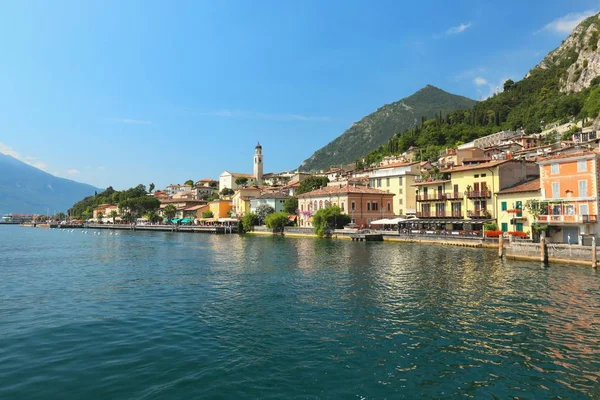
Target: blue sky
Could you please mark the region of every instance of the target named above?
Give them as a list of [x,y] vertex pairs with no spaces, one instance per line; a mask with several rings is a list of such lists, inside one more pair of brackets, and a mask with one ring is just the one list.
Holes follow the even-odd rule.
[[294,169],[316,150],[331,141],[356,121],[381,106],[407,96],[428,84],[476,99],[488,97],[506,78],[521,79],[546,53],[558,46],[578,20],[600,9],[600,1],[463,1],[457,2],[341,1],[94,1],[9,1],[0,4],[0,150],[56,175],[104,187],[126,188],[141,183],[154,182],[159,187],[189,179],[216,178],[222,171],[251,172],[254,146],[258,140],[263,144],[266,173]]

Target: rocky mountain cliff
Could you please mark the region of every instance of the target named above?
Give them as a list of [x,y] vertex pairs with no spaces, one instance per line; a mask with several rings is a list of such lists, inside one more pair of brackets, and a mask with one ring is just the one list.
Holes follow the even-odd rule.
[[600,75],[600,13],[583,20],[562,43],[558,48],[548,54],[534,69],[548,69],[561,63],[567,62],[569,65],[566,71],[560,79],[560,91],[566,93],[571,93],[578,92],[591,86],[594,79]]
[[353,162],[357,157],[361,156],[387,142],[394,134],[416,126],[422,117],[431,118],[440,112],[446,114],[454,110],[471,108],[476,102],[465,97],[452,94],[430,85],[428,85],[412,95],[393,103],[385,105],[354,124],[340,136],[324,147],[318,150],[308,159],[303,162],[299,169],[307,171],[326,169],[333,165],[338,165]]

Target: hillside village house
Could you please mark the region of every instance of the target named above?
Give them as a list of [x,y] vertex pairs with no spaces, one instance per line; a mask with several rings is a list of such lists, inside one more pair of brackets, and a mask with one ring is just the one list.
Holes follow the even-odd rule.
[[250,200],[250,209],[252,213],[256,213],[257,208],[262,205],[267,205],[273,208],[275,212],[279,212],[284,211],[284,205],[286,200],[290,198],[286,193],[275,192],[271,193],[264,193],[258,197]]
[[255,187],[239,188],[233,196],[231,201],[232,205],[232,213],[238,217],[241,217],[249,213],[251,208],[250,203],[251,199],[258,197],[262,194],[258,187],[254,186]]
[[342,212],[348,214],[351,218],[351,222],[360,226],[368,226],[372,221],[384,218],[390,218],[394,216],[393,207],[394,194],[380,190],[363,186],[352,186],[348,185],[343,187],[331,186],[324,187],[304,194],[298,195],[299,203],[299,226],[311,227],[312,215],[318,210],[331,205],[336,205],[340,208]]
[[111,211],[115,211],[119,212],[118,210],[118,206],[113,204],[105,203],[106,204],[101,204],[94,208],[92,212],[92,216],[94,220],[97,220],[100,213],[103,217],[103,221],[112,221],[112,218],[108,218],[110,214]]
[[540,178],[534,178],[534,179],[523,182],[497,192],[497,200],[499,204],[499,209],[497,215],[497,221],[498,229],[504,232],[514,232],[514,231],[527,233],[528,235],[532,235],[532,225],[535,221],[534,217],[526,206],[529,201],[540,200],[541,196],[540,183]]
[[188,185],[176,184],[171,184],[166,187],[166,189],[167,195],[172,196],[173,196],[180,193],[192,191],[192,187]]
[[238,178],[247,178],[249,183],[255,179],[254,175],[250,174],[239,173],[224,171],[219,177],[219,191],[223,190],[223,189],[227,188],[235,190],[241,187],[241,185],[236,184],[235,181]]
[[364,175],[368,176],[369,180],[369,186],[395,195],[392,205],[392,210],[395,215],[415,214],[416,210],[415,193],[412,187],[416,178],[420,176],[421,167],[419,162],[398,162],[380,166],[364,171]]
[[231,206],[231,202],[226,200],[221,200],[217,199],[208,203],[209,207],[209,211],[213,213],[212,219],[217,220],[230,217],[230,213],[232,209]]
[[498,215],[498,200],[495,194],[500,191],[538,176],[539,172],[536,163],[510,159],[491,161],[475,165],[454,167],[441,172],[442,178],[417,182],[413,185],[416,194],[417,210],[417,217],[426,220],[429,224],[446,225],[446,229],[462,229],[467,227],[476,230],[481,230],[484,223],[495,221]]
[[599,152],[586,150],[555,155],[544,158],[539,161],[541,184],[541,200],[549,203],[544,213],[538,216],[538,223],[547,224],[550,228],[548,234],[550,240],[564,242],[578,243],[579,234],[593,234],[598,232],[597,219],[598,212]]

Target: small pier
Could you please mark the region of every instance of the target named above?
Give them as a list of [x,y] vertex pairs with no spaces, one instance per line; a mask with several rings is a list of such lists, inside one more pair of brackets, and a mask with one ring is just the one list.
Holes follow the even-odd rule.
[[383,234],[379,233],[367,233],[369,232],[362,233],[358,232],[350,235],[351,240],[359,242],[364,241],[383,241]]

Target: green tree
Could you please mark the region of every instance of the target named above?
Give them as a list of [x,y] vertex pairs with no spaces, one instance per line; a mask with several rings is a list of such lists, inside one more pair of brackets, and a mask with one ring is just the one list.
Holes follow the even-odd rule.
[[313,220],[312,224],[318,237],[322,237],[326,234],[328,230],[335,228],[340,229],[352,221],[350,216],[341,212],[341,209],[335,205],[333,206],[329,206],[319,210],[313,215]]
[[223,196],[230,196],[234,194],[235,192],[235,191],[229,188],[225,188],[221,190],[220,195]]
[[326,186],[329,181],[327,177],[319,176],[310,176],[301,182],[296,193],[297,195],[309,192]]
[[507,92],[513,89],[513,88],[515,84],[513,80],[509,79],[505,81],[504,80],[503,89],[506,93]]
[[268,215],[275,212],[275,209],[267,204],[262,204],[257,207],[256,210],[255,214],[256,214],[259,220],[259,223],[263,223],[266,219],[267,215]]
[[149,193],[152,193],[153,192],[155,188],[155,184],[154,183],[150,183],[149,186]]
[[266,226],[276,232],[283,232],[284,228],[289,221],[287,213],[283,212],[275,212],[266,216],[265,221]]
[[194,187],[194,181],[190,179],[190,180],[185,181],[184,184],[184,185]]
[[149,222],[152,223],[156,223],[161,222],[161,218],[159,214],[155,211],[151,211],[145,216],[147,217]]
[[290,198],[285,200],[284,205],[284,211],[288,213],[289,214],[294,214],[297,212],[298,208],[298,198],[296,197],[292,197]]
[[104,216],[102,212],[98,212],[97,215],[97,221],[98,223],[102,223],[102,220]]
[[170,223],[173,218],[174,218],[177,211],[175,206],[173,204],[169,204],[164,208],[163,213],[163,214],[167,219],[169,223]]
[[259,220],[256,214],[252,213],[248,213],[243,216],[241,221],[244,232],[249,232],[253,230],[255,226],[259,224]]
[[212,218],[214,217],[214,213],[211,211],[206,211],[202,213],[204,219],[205,218]]
[[239,186],[245,186],[248,182],[248,178],[246,177],[239,177],[235,179],[235,184]]
[[218,186],[218,182],[216,181],[211,181],[209,184],[209,186],[213,188],[217,188]]
[[117,211],[115,210],[111,210],[109,214],[112,219],[113,224],[115,224],[116,220],[116,218],[118,215]]

